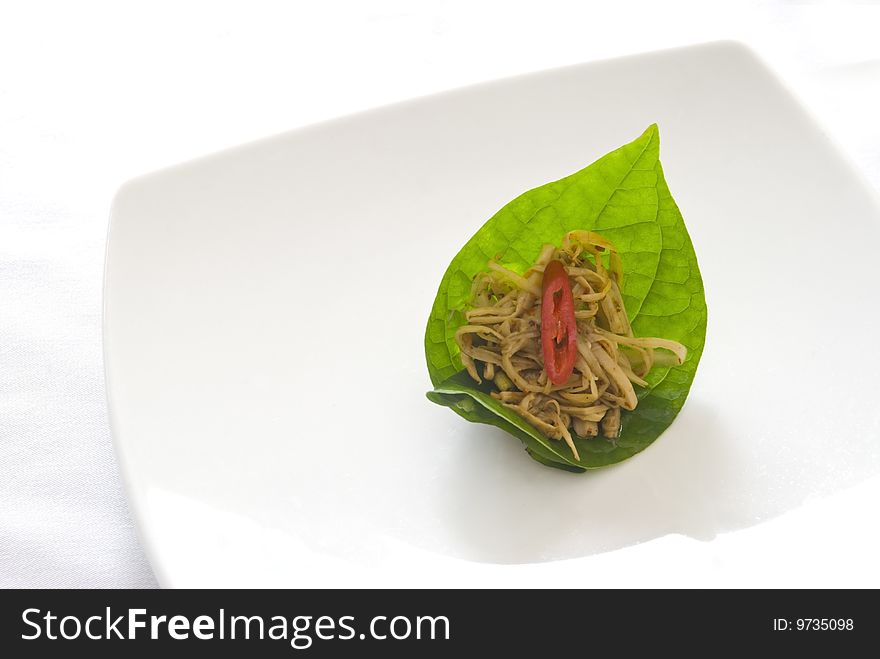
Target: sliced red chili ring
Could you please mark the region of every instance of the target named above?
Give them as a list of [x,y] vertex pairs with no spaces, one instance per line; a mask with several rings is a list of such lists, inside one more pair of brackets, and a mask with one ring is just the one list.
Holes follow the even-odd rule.
[[541,332],[542,349],[545,369],[551,382],[556,385],[564,384],[572,374],[577,353],[577,328],[574,313],[574,302],[569,278],[561,261],[553,260],[545,268],[542,287]]

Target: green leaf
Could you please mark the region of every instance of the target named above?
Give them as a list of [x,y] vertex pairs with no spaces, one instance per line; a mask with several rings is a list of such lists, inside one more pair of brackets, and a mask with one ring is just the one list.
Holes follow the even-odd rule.
[[[449,407],[469,421],[494,425],[517,437],[532,457],[542,463],[576,472],[618,463],[647,448],[672,422],[686,400],[705,342],[707,313],[702,281],[693,247],[682,218],[668,188],[659,159],[659,132],[653,124],[638,138],[570,176],[525,192],[502,208],[478,230],[453,259],[443,277],[428,322],[425,338],[426,359],[434,390],[427,395],[431,401]],[[543,243],[560,244],[566,232],[577,229],[596,231],[617,245],[625,269],[622,296],[636,336],[654,336],[677,340],[689,349],[684,365],[650,372],[647,388],[638,390],[640,402],[634,411],[623,413],[621,436],[614,443],[604,439],[574,439],[581,457],[577,462],[563,441],[548,439],[511,410],[500,404],[465,374],[453,335],[462,322],[474,275],[487,269],[487,262],[493,257],[512,270],[523,272],[535,261]]]

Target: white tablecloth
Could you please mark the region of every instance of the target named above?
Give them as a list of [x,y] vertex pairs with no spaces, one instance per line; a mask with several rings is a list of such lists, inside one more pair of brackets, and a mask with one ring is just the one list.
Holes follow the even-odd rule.
[[880,7],[868,3],[714,2],[564,2],[548,0],[539,3],[444,1],[413,3],[403,0],[378,2],[330,1],[311,8],[286,2],[21,3],[0,8],[0,542],[0,586],[147,587],[156,585],[130,519],[113,452],[107,419],[101,356],[101,277],[109,203],[118,185],[134,175],[214,150],[337,115],[474,82],[588,60],[724,38],[738,39],[752,46],[788,82],[875,187],[880,187]]

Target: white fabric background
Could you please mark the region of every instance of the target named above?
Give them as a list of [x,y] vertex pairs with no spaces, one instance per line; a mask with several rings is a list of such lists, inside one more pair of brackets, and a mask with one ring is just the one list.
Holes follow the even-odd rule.
[[[750,45],[790,84],[873,185],[880,188],[880,7],[874,3],[818,2],[562,2],[387,1],[361,2],[332,0],[311,8],[287,2],[20,3],[13,7],[0,1],[0,587],[148,587],[156,585],[129,517],[108,431],[101,359],[101,286],[105,233],[110,201],[118,185],[132,176],[211,151],[334,116],[474,82],[583,61],[722,38],[738,39]],[[825,518],[839,520],[842,505],[824,510]]]

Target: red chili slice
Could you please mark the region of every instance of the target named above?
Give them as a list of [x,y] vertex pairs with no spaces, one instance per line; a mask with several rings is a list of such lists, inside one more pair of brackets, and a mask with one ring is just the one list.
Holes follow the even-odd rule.
[[551,382],[557,385],[565,383],[572,374],[577,353],[577,328],[574,313],[574,304],[570,281],[563,265],[559,260],[553,260],[545,267],[542,288],[541,333],[545,369]]

